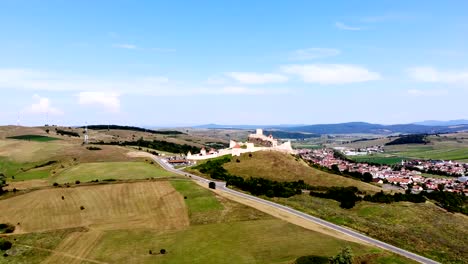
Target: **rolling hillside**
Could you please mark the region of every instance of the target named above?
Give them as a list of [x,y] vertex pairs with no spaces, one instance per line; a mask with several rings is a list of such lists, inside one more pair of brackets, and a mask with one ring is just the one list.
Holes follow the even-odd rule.
[[251,158],[248,154],[244,154],[239,157],[232,158],[230,162],[223,165],[230,173],[244,178],[253,177],[259,177],[272,180],[281,181],[292,181],[303,180],[307,183],[314,186],[355,186],[364,191],[371,192],[376,192],[381,191],[379,187],[366,183],[352,179],[332,174],[318,170],[309,166],[302,161],[296,158],[291,155],[278,152],[261,151],[253,153]]

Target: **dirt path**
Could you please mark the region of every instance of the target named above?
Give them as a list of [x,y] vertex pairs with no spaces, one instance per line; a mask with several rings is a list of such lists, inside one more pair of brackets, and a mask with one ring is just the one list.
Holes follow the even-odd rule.
[[84,258],[70,254],[54,250],[38,247],[15,243],[15,245],[45,251],[53,253],[53,255],[60,255],[62,258],[62,260],[58,262],[46,262],[48,261],[50,257],[44,262],[42,263],[73,263],[68,261],[71,259],[74,259],[72,260],[77,261],[79,262],[72,262],[75,263],[79,263],[83,261],[100,264],[108,264],[107,262],[103,262],[91,259]]
[[[101,231],[92,230],[87,232],[74,232],[69,235],[54,249],[54,253],[46,259],[43,263],[60,263],[79,264],[83,260],[88,260],[84,259],[99,242],[102,235]],[[68,255],[76,257],[72,260],[66,258]],[[92,260],[95,263],[103,263],[101,262]]]

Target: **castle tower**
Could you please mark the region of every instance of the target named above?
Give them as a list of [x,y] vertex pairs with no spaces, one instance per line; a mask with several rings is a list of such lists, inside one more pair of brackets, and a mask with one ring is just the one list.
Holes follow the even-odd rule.
[[256,135],[260,136],[263,135],[263,129],[258,129],[260,128],[256,129]]

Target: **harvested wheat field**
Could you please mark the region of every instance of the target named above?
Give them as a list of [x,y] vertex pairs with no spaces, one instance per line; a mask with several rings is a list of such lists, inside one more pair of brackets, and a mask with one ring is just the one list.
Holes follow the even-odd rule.
[[57,188],[40,190],[0,201],[0,223],[5,222],[17,224],[17,232],[34,232],[84,226],[101,230],[147,228],[159,230],[167,230],[184,228],[189,225],[188,213],[182,196],[166,181],[146,182],[120,184],[114,184],[87,186],[71,188]]

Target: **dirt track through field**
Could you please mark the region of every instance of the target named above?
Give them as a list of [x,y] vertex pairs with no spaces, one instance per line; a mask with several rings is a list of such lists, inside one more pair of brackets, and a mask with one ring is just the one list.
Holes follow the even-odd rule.
[[[92,230],[86,232],[76,232],[72,233],[65,238],[55,249],[52,255],[47,258],[43,263],[48,264],[55,263],[59,263],[80,264],[83,260],[90,261],[90,260],[85,258],[89,253],[99,242],[102,236],[102,231]],[[91,262],[98,263],[102,263],[104,262],[94,261]],[[74,258],[70,260],[70,256],[74,256]]]
[[[144,182],[87,186],[71,188],[58,188],[39,190],[0,201],[0,222],[6,222],[16,224],[20,233],[34,232],[85,226],[92,229],[105,230],[136,228],[149,228],[159,230],[168,230],[179,229],[189,226],[189,220],[187,210],[182,196],[166,181],[156,181],[154,182]],[[83,205],[83,210],[79,209]]]
[[[22,246],[28,248],[36,249],[38,250],[50,252],[54,255],[60,255],[61,257],[60,262],[49,262],[49,259],[47,259],[43,262],[41,263],[80,263],[83,261],[100,264],[108,264],[105,262],[103,262],[85,258],[80,257],[62,252],[61,252],[54,250],[47,249],[39,247],[32,246],[21,244],[16,243],[15,245],[18,246]],[[75,262],[70,262],[70,261],[74,261]]]

